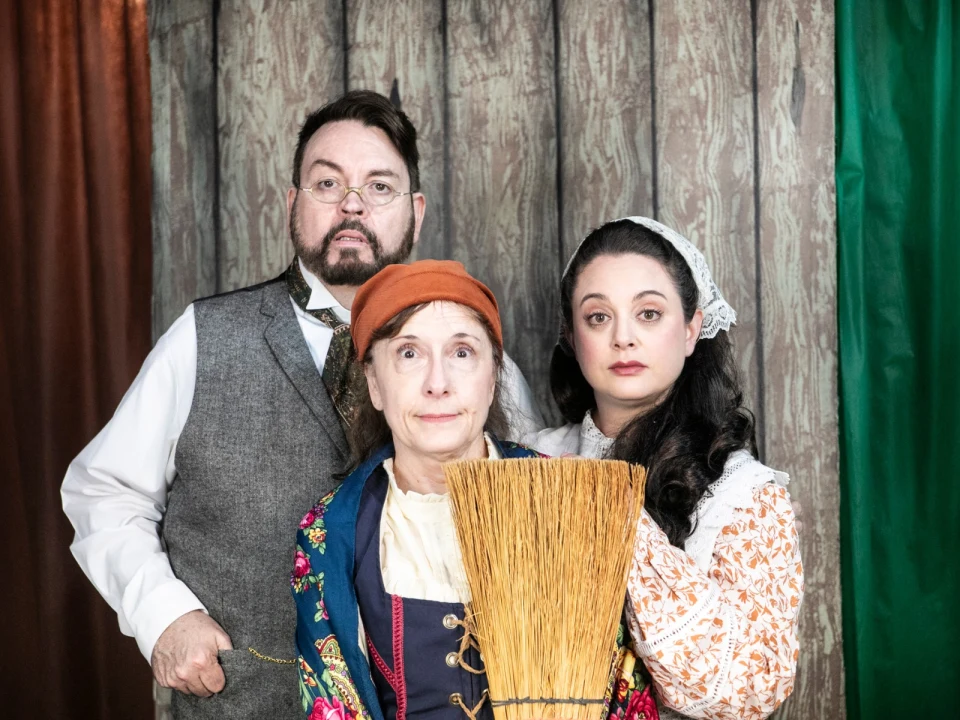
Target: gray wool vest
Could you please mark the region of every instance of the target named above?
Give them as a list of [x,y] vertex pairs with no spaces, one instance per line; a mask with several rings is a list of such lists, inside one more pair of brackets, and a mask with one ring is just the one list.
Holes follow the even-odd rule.
[[173,693],[173,714],[178,720],[227,719],[302,720],[294,652],[295,612],[289,581],[298,523],[314,502],[337,484],[333,477],[347,463],[348,449],[341,425],[308,349],[282,278],[267,283],[195,302],[198,350],[195,397],[175,453],[177,475],[170,490],[162,534],[174,572],[196,595],[231,638],[235,650],[221,652],[220,659],[226,678],[226,689],[209,699]]

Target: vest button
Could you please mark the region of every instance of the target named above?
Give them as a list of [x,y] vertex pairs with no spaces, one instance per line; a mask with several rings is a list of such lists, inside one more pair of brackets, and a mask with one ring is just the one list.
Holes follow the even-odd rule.
[[456,652],[452,652],[447,654],[445,661],[448,666],[452,668],[458,666],[459,662],[459,656]]
[[442,624],[447,629],[454,629],[457,625],[458,619],[456,615],[452,614],[448,614],[443,617]]
[[449,697],[449,701],[451,705],[455,706],[459,706],[462,702],[462,695],[459,693],[452,693]]

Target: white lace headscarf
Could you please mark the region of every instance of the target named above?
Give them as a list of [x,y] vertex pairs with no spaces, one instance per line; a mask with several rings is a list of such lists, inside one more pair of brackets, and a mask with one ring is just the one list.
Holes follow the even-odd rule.
[[[624,217],[614,223],[624,220],[631,221],[650,230],[669,242],[685,260],[690,269],[699,291],[698,307],[703,313],[703,321],[699,335],[701,339],[713,338],[721,330],[727,331],[736,321],[736,314],[733,308],[725,301],[713,279],[705,259],[700,250],[684,237],[670,228],[652,219],[640,216]],[[561,281],[565,278],[583,243],[581,242],[565,268]]]

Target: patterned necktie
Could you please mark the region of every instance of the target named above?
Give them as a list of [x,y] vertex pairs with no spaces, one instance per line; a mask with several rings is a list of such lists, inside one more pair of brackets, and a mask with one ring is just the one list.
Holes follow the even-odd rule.
[[356,361],[356,355],[350,332],[350,326],[342,321],[330,308],[306,309],[311,295],[311,290],[300,270],[298,261],[295,257],[285,274],[289,294],[297,305],[307,314],[313,317],[331,329],[333,334],[325,359],[322,380],[340,416],[345,430],[351,424],[358,399],[357,384],[363,380],[360,365]]

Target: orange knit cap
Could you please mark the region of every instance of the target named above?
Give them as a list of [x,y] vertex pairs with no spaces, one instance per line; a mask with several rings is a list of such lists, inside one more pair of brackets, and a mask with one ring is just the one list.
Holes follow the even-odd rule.
[[363,361],[374,333],[404,309],[424,303],[447,300],[476,310],[489,324],[493,331],[496,344],[502,349],[502,331],[497,302],[489,288],[468,274],[461,263],[454,261],[422,260],[406,265],[396,264],[388,265],[359,288],[351,309],[351,333],[357,349],[357,357]]

